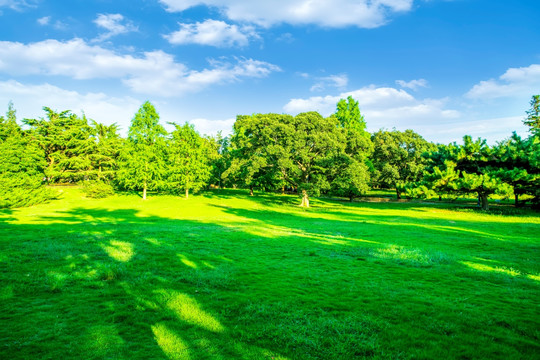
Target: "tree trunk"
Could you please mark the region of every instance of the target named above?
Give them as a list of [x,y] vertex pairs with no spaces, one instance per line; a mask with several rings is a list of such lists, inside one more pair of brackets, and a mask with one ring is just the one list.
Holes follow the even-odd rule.
[[251,184],[250,187],[250,196],[254,196],[253,186]]
[[514,191],[515,199],[515,207],[519,207],[519,194]]
[[397,199],[400,200],[401,198],[401,194],[398,188],[396,186],[396,191]]
[[443,196],[439,195],[439,201],[442,201],[442,197]]
[[145,179],[143,187],[143,200],[146,200],[147,198],[147,183]]
[[478,195],[481,201],[481,204],[482,210],[486,210],[485,211],[489,210],[488,195],[487,193],[482,193]]
[[283,185],[281,189],[281,193],[282,195],[285,194],[285,186]]
[[309,206],[309,199],[308,194],[306,190],[302,190],[302,201],[300,206],[308,208]]
[[188,199],[189,195],[189,190],[186,186],[185,193],[185,198]]

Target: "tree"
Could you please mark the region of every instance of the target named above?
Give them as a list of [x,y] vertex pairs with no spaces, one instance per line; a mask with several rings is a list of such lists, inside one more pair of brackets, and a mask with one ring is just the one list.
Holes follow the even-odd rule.
[[495,159],[493,149],[488,146],[485,140],[479,138],[475,141],[468,135],[463,138],[463,145],[459,145],[455,143],[445,146],[439,146],[438,150],[428,155],[429,162],[426,170],[424,174],[424,184],[428,184],[430,188],[436,192],[464,194],[473,193],[477,195],[483,210],[488,210],[489,206],[488,199],[490,195],[497,193],[508,193],[508,188],[496,175],[494,171]]
[[426,159],[422,157],[422,154],[434,150],[436,146],[424,139],[418,134],[411,130],[407,130],[403,132],[395,130],[391,131],[387,131],[379,130],[377,133],[373,134],[372,139],[374,147],[373,159],[374,173],[374,183],[379,186],[389,188],[394,188],[398,199],[401,199],[401,193],[406,185],[418,181],[422,178],[423,171],[426,164]]
[[533,136],[540,136],[540,95],[533,95],[530,102],[530,110],[526,111],[527,117],[523,120],[524,124],[528,126],[530,131]]
[[281,181],[281,174],[276,164],[277,159],[272,152],[278,148],[273,148],[277,143],[277,133],[273,131],[279,127],[279,124],[290,120],[291,115],[267,114],[256,114],[251,116],[239,115],[233,127],[233,134],[231,138],[230,152],[231,160],[229,167],[223,174],[223,178],[250,189],[250,195],[253,195],[253,191],[254,187],[273,188]]
[[339,196],[346,196],[351,201],[356,197],[366,193],[369,189],[370,175],[369,169],[373,166],[369,158],[373,152],[373,145],[369,134],[366,130],[366,124],[357,104],[359,103],[350,96],[346,99],[341,99],[337,104],[337,109],[334,115],[339,122],[338,126],[346,140],[346,145],[343,153],[334,158],[332,163],[328,165],[332,192]]
[[528,194],[536,198],[538,197],[540,189],[540,138],[536,136],[532,136],[524,140],[514,132],[511,137],[497,144],[494,148],[494,154],[496,161],[492,173],[502,181],[512,187],[515,199],[515,206],[520,206],[519,195]]
[[115,178],[116,173],[118,166],[118,159],[123,143],[122,139],[118,133],[118,127],[115,123],[108,126],[91,120],[91,125],[92,129],[91,133],[94,140],[94,147],[91,156],[92,165],[94,172],[92,177],[100,181],[107,180],[111,180]]
[[43,107],[47,118],[33,119],[25,119],[23,122],[30,126],[31,135],[44,152],[45,158],[47,165],[45,173],[48,182],[56,183],[63,182],[75,182],[86,179],[91,176],[92,168],[91,155],[94,147],[94,143],[91,136],[92,132],[87,120],[84,116],[81,118],[67,110],[60,112],[55,111],[48,107]]
[[45,163],[43,152],[32,139],[24,132],[20,128],[16,121],[16,113],[11,102],[8,104],[8,111],[5,118],[0,115],[0,208],[5,207],[17,207],[35,204],[42,202],[54,197],[53,192],[43,186],[43,182]]
[[309,195],[319,195],[321,191],[330,188],[329,177],[329,164],[333,163],[338,156],[343,153],[346,145],[343,132],[339,130],[336,117],[325,118],[315,112],[300,113],[294,117],[285,117],[283,123],[276,124],[274,130],[276,142],[269,147],[269,152],[284,180],[299,191],[302,196],[301,206],[309,207]]
[[143,200],[147,199],[147,190],[151,190],[159,188],[162,184],[162,180],[165,169],[165,154],[164,137],[166,133],[165,129],[159,124],[159,116],[153,105],[147,100],[139,109],[133,118],[128,133],[128,137],[126,143],[120,156],[121,161],[118,173],[118,179],[121,184],[129,189],[142,189],[143,193]]
[[211,145],[196,132],[193,125],[187,123],[182,126],[174,123],[175,128],[168,143],[168,168],[167,181],[169,186],[174,189],[184,189],[186,200],[189,195],[189,190],[197,191],[204,187],[209,179],[211,170],[208,150]]

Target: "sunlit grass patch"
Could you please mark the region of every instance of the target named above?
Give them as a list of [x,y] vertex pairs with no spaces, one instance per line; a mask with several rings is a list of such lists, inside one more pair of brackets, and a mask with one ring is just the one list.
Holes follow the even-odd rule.
[[346,202],[315,198],[311,210],[299,209],[297,197],[266,194],[250,197],[237,190],[217,191],[186,199],[155,195],[146,203],[131,194],[93,200],[65,188],[64,199],[35,207],[0,212],[0,358],[10,359],[218,359],[392,359],[535,358],[540,351],[538,308],[540,285],[539,241],[540,217],[534,212],[492,215],[474,211],[456,211],[444,204]]

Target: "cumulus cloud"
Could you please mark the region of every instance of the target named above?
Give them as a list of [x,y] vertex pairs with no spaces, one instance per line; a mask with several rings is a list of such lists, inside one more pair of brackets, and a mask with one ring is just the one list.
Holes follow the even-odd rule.
[[258,34],[255,31],[254,27],[250,26],[240,26],[227,24],[226,22],[210,19],[203,22],[199,22],[192,24],[179,23],[180,29],[170,34],[163,36],[172,44],[196,44],[213,46],[218,47],[232,47],[236,46],[243,47],[249,44],[250,39],[259,38]]
[[176,62],[173,56],[160,50],[156,51],[145,52],[141,55],[122,54],[97,46],[91,46],[81,39],[74,39],[66,42],[54,40],[47,40],[35,43],[27,44],[5,41],[0,41],[0,73],[6,73],[12,76],[19,75],[36,75],[63,76],[81,80],[88,79],[103,78],[118,79],[135,92],[165,96],[173,96],[196,91],[213,84],[238,81],[244,78],[261,78],[281,69],[277,66],[266,62],[250,59],[236,59],[232,62],[222,61],[211,61],[209,68],[201,70],[194,70],[181,63]]
[[345,74],[341,74],[339,75],[332,75],[325,77],[320,77],[316,78],[317,82],[310,88],[310,91],[322,91],[329,87],[335,87],[333,88],[343,89],[347,87],[348,81],[348,76]]
[[40,25],[44,26],[49,24],[51,19],[51,17],[50,16],[47,16],[37,19],[37,23]]
[[284,111],[295,114],[306,111],[317,111],[326,116],[335,112],[337,103],[340,99],[351,96],[358,101],[361,112],[365,115],[369,129],[373,131],[381,128],[391,128],[395,127],[399,129],[416,128],[418,124],[427,121],[435,122],[442,119],[455,119],[461,115],[457,110],[445,109],[446,99],[417,99],[404,90],[386,87],[377,87],[372,85],[354,91],[342,93],[336,96],[320,96],[303,99],[292,99],[284,107]]
[[540,87],[540,64],[533,64],[527,67],[510,68],[502,75],[497,79],[493,79],[482,81],[474,86],[466,93],[466,97],[474,99],[490,99],[508,97],[529,97],[534,94],[538,94]]
[[35,6],[35,0],[0,0],[0,8],[5,7],[9,8],[13,10],[20,11],[24,10],[26,8]]
[[235,0],[159,0],[171,12],[180,12],[195,6],[202,5],[219,8],[228,18],[234,21],[248,22],[267,27],[275,24],[286,23],[297,25],[314,24],[326,27],[336,27],[355,26],[363,28],[374,28],[385,24],[391,14],[410,11],[414,0],[344,0],[324,1],[302,0],[259,0],[255,1]]
[[103,93],[88,93],[82,94],[76,91],[65,90],[59,87],[48,84],[30,85],[11,80],[9,81],[0,82],[0,99],[2,99],[0,106],[6,106],[8,101],[12,100],[17,110],[17,115],[19,119],[26,118],[38,118],[44,116],[42,106],[47,106],[53,109],[60,111],[68,109],[79,115],[83,110],[87,117],[102,123],[107,124],[117,123],[122,128],[123,132],[127,131],[132,117],[142,102],[131,97],[114,98]]
[[95,41],[102,41],[110,38],[114,36],[127,33],[138,30],[137,27],[130,22],[124,19],[124,16],[120,14],[98,14],[98,15],[94,22],[97,26],[108,31],[99,36]]
[[412,80],[408,82],[407,82],[403,80],[397,80],[396,82],[400,87],[404,88],[408,88],[414,91],[418,90],[419,88],[424,87],[424,88],[428,86],[428,84],[427,80],[423,79],[418,79],[416,80]]

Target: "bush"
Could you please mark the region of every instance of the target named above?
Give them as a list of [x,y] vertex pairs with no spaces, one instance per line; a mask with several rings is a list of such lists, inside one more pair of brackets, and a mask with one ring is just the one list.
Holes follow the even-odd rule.
[[83,191],[87,197],[99,199],[100,198],[105,198],[114,194],[114,188],[108,183],[101,181],[85,181],[82,188]]

